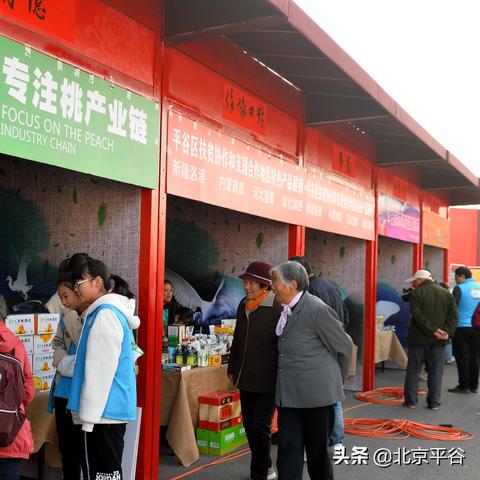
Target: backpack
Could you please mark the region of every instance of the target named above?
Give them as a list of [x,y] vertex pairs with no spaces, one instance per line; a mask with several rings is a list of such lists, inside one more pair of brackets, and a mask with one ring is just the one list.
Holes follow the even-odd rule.
[[476,328],[480,328],[480,301],[477,305],[477,306],[472,317],[472,327]]
[[0,447],[4,447],[10,445],[15,439],[18,432],[25,421],[26,415],[20,411],[20,407],[23,401],[25,393],[24,384],[25,379],[21,362],[11,353],[0,353]]

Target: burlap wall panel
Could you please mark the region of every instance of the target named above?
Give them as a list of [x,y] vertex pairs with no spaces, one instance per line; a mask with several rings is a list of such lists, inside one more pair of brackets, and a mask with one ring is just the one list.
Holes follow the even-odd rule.
[[274,265],[287,259],[288,251],[288,226],[284,224],[178,197],[169,195],[167,211],[167,244],[166,261],[167,267],[182,276],[205,298],[212,297],[223,275],[237,278],[245,269],[250,262],[258,260]]
[[[56,269],[62,260],[75,252],[83,251],[105,262],[111,271],[125,277],[136,293],[138,282],[139,231],[140,205],[140,188],[37,163],[0,156],[0,188],[2,209],[0,216],[2,227],[0,234],[0,247],[2,255],[0,262],[0,275],[10,274],[15,280],[22,258],[28,262],[28,282],[35,284],[31,291],[32,297],[45,295],[55,290]],[[0,287],[3,293],[9,294],[8,287],[0,280]]]
[[424,267],[431,271],[434,279],[439,282],[443,281],[444,254],[444,250],[440,248],[432,246],[424,245]]

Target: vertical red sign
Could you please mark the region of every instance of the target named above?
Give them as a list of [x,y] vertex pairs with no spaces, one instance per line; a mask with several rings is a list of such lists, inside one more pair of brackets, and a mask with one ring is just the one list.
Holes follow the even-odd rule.
[[64,40],[72,42],[75,36],[75,0],[0,0],[0,17],[13,21],[31,29],[42,33],[47,32]]
[[356,155],[344,148],[334,144],[333,147],[333,158],[332,167],[334,171],[342,174],[351,178],[356,178]]
[[267,121],[267,105],[263,102],[251,95],[229,83],[225,83],[224,90],[223,117],[233,122],[263,135],[266,133]]
[[394,190],[393,193],[395,197],[400,199],[406,201],[408,196],[408,182],[399,177],[394,176],[393,181],[393,186]]

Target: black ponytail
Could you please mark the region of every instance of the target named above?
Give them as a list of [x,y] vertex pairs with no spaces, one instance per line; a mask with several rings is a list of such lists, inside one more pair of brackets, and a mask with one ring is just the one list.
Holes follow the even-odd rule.
[[134,295],[130,290],[128,283],[124,279],[117,275],[112,275],[104,263],[99,260],[89,258],[82,263],[78,264],[72,273],[72,282],[74,283],[79,280],[86,278],[89,274],[92,278],[100,277],[102,279],[104,287],[107,292],[112,292],[126,297],[130,299],[135,297]]
[[117,294],[124,296],[130,299],[135,298],[135,295],[130,291],[129,284],[121,277],[117,275],[112,274],[110,277],[111,282],[114,285],[110,285],[110,291]]

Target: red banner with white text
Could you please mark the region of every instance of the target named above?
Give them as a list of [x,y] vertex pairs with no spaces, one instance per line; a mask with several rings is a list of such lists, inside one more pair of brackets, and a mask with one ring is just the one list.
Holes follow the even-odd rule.
[[171,110],[168,121],[167,166],[167,193],[274,220],[363,239],[372,240],[374,236],[374,222],[375,202],[373,192],[356,185],[349,186],[348,181],[316,167],[302,168],[245,142]]

